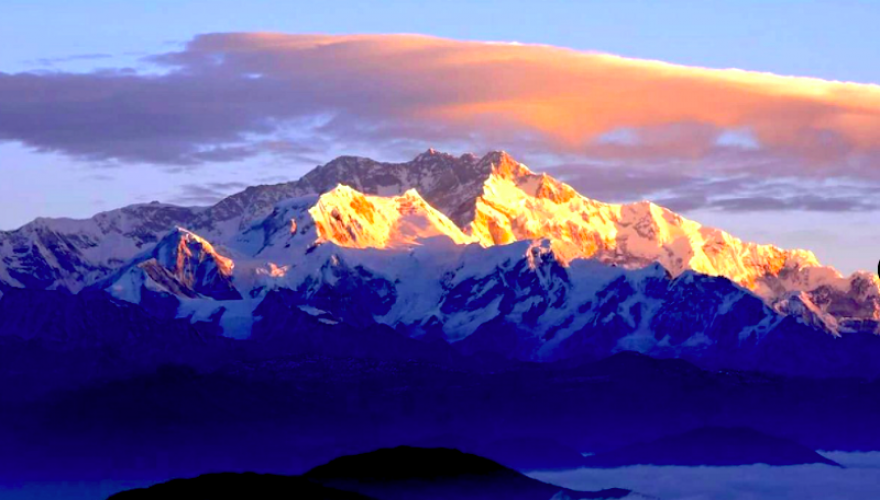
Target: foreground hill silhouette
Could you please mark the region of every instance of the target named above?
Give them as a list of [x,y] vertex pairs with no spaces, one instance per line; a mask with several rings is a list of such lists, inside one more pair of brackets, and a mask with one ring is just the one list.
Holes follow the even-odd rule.
[[402,446],[337,458],[300,476],[263,475],[250,473],[236,474],[209,474],[190,479],[178,479],[145,488],[119,493],[109,498],[116,500],[129,500],[177,498],[241,498],[256,499],[295,498],[352,500],[371,498],[379,500],[431,500],[438,499],[484,500],[495,499],[515,500],[584,499],[618,499],[631,495],[631,490],[615,488],[592,492],[574,491],[538,481],[488,459],[451,449]]
[[548,499],[557,495],[581,499],[622,498],[629,495],[632,491],[616,488],[593,492],[582,492],[569,490],[538,481],[488,459],[451,449],[441,448],[430,449],[401,446],[358,455],[348,456],[335,459],[306,473],[305,476],[327,486],[345,490],[356,491],[384,500],[425,499],[508,499],[513,500]]
[[676,435],[664,437],[654,441],[635,444],[616,450],[584,458],[584,466],[598,468],[609,468],[636,465],[706,466],[732,466],[758,464],[764,464],[780,466],[790,465],[815,464],[840,465],[810,449],[791,440],[776,437],[744,427],[704,427]]
[[114,500],[138,500],[161,499],[201,499],[216,498],[281,500],[286,499],[333,500],[370,500],[367,496],[352,492],[338,490],[320,485],[300,477],[248,472],[244,473],[220,473],[208,474],[188,479],[176,479],[148,487],[121,492],[108,497]]

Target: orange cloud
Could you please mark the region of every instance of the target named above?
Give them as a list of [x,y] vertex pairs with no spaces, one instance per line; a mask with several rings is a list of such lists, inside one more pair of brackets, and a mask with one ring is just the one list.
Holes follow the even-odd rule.
[[[590,149],[604,133],[623,128],[650,129],[684,123],[704,124],[722,130],[748,130],[762,147],[786,150],[821,160],[824,148],[833,148],[836,154],[856,154],[880,149],[880,86],[829,81],[814,78],[792,77],[732,69],[708,69],[570,50],[548,46],[456,41],[422,36],[396,35],[324,36],[320,35],[236,34],[197,37],[179,57],[190,64],[201,57],[222,54],[225,66],[267,75],[283,75],[291,79],[292,90],[317,84],[344,95],[319,97],[330,107],[377,117],[436,122],[482,133],[492,126],[538,133],[559,148],[573,152]],[[372,110],[369,102],[355,103],[344,94],[349,91],[381,108]],[[701,136],[695,139],[707,142],[716,138]]]
[[[783,76],[732,69],[707,69],[536,45],[460,41],[413,35],[363,35],[349,36],[236,33],[199,35],[179,51],[150,57],[163,71],[148,73],[127,72],[0,74],[0,140],[16,140],[42,151],[56,151],[90,159],[186,164],[237,160],[260,153],[293,128],[303,144],[312,145],[317,141],[380,150],[411,143],[481,150],[497,148],[618,160],[712,159],[719,151],[755,165],[770,158],[786,175],[809,171],[826,175],[880,176],[880,86]],[[719,145],[730,132],[745,137],[750,147]]]

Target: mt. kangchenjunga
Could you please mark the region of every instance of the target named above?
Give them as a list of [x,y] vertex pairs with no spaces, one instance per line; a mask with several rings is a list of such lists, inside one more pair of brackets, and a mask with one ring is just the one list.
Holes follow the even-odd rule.
[[290,183],[252,187],[205,209],[156,204],[138,205],[100,214],[88,220],[39,219],[15,231],[0,233],[0,290],[11,287],[79,291],[85,288],[103,289],[116,297],[143,305],[155,314],[190,318],[194,322],[214,322],[228,336],[247,337],[254,323],[268,319],[253,313],[271,290],[289,290],[298,305],[345,322],[387,324],[413,337],[439,337],[467,351],[490,350],[526,359],[548,359],[629,349],[674,356],[723,357],[719,350],[746,352],[770,338],[790,337],[793,327],[825,332],[824,337],[875,334],[880,323],[880,281],[866,272],[843,277],[832,268],[821,266],[812,253],[744,242],[718,229],[708,228],[651,203],[608,204],[585,198],[569,186],[543,174],[535,174],[503,152],[456,157],[431,150],[406,163],[392,164],[343,156]]

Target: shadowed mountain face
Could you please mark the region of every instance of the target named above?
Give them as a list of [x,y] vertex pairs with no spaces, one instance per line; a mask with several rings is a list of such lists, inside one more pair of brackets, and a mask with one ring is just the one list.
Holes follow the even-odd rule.
[[824,464],[838,466],[839,464],[824,457],[812,450],[791,440],[774,437],[748,428],[705,427],[681,434],[662,438],[646,443],[639,443],[616,450],[587,457],[583,461],[583,466],[604,468],[637,465],[702,466],[732,466],[758,464],[778,465]]
[[[206,322],[191,323],[184,319],[169,318],[159,312],[152,314],[139,305],[115,298],[104,292],[87,290],[75,295],[58,291],[11,289],[0,298],[0,358],[3,368],[0,372],[0,381],[6,389],[0,395],[0,400],[33,399],[59,389],[72,389],[86,384],[126,378],[136,374],[153,373],[159,366],[170,363],[190,366],[202,371],[210,371],[233,362],[257,362],[282,356],[307,354],[391,360],[418,360],[455,366],[476,365],[443,342],[424,342],[401,335],[385,325],[354,326],[333,321],[306,311],[287,300],[283,291],[270,292],[256,310],[262,320],[255,325],[252,340],[237,341],[216,335],[216,325]],[[160,293],[154,309],[160,309]],[[502,366],[510,362],[496,361],[495,365]]]
[[[484,449],[499,463],[531,469],[552,469],[572,455],[550,446],[535,446],[533,440],[561,443],[579,452],[601,453],[705,427],[747,427],[815,449],[880,450],[878,383],[847,379],[794,379],[739,372],[707,372],[681,360],[658,360],[626,352],[600,362],[573,366],[550,364],[515,364],[484,370],[478,365],[451,365],[436,362],[296,355],[230,362],[223,368],[203,373],[184,367],[164,367],[155,372],[46,396],[35,402],[6,402],[0,408],[0,480],[29,480],[129,477],[165,478],[194,476],[208,472],[249,470],[285,474],[300,473],[337,457],[408,443],[428,443],[432,446],[458,446],[479,453]],[[534,453],[527,464],[519,461],[528,447],[546,454]],[[500,447],[497,442],[521,441],[525,435],[531,443]],[[702,457],[711,462],[711,446]]]
[[0,299],[0,380],[5,388],[0,395],[0,400],[32,399],[57,389],[77,387],[87,383],[127,377],[137,373],[150,373],[164,363],[182,363],[205,369],[218,367],[228,339],[207,339],[187,321],[156,318],[137,305],[115,299],[104,293],[89,291],[74,295],[56,291],[9,289]]

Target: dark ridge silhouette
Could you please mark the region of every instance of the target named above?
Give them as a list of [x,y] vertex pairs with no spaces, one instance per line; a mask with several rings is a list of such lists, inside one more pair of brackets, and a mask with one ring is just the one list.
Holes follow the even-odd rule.
[[110,496],[111,500],[142,500],[176,498],[229,498],[268,499],[353,500],[364,499],[385,500],[435,500],[446,499],[477,500],[503,499],[507,500],[592,499],[618,499],[629,495],[632,491],[616,488],[590,492],[574,491],[538,481],[488,459],[447,448],[420,448],[402,446],[337,458],[300,476],[247,473],[227,473],[207,474],[189,479],[176,479],[148,487],[121,492]]
[[826,458],[809,448],[788,439],[771,436],[746,427],[704,427],[676,435],[664,437],[650,442],[636,444],[585,458],[584,466],[596,468],[610,468],[637,465],[702,466],[732,466],[758,464],[765,464],[777,466],[809,464],[825,464],[840,467],[840,464]]
[[559,494],[557,498],[606,499],[622,498],[630,494],[630,490],[615,488],[592,492],[581,492],[570,490],[538,481],[488,459],[456,450],[444,448],[418,448],[406,446],[400,446],[357,455],[340,457],[307,472],[304,476],[323,485],[349,491],[354,491],[383,500],[436,499],[469,499],[546,500]]
[[222,498],[264,500],[276,499],[341,500],[369,500],[369,497],[357,493],[338,490],[315,483],[301,477],[247,472],[245,473],[214,473],[186,479],[176,479],[148,487],[124,491],[110,496],[108,500],[193,499],[218,499]]
[[[6,392],[0,394],[0,479],[36,481],[130,476],[142,473],[154,478],[193,477],[213,471],[250,471],[298,475],[334,458],[403,444],[453,448],[483,456],[515,469],[554,469],[557,456],[533,454],[534,463],[516,463],[518,450],[512,456],[481,451],[480,447],[499,441],[535,436],[584,452],[603,453],[704,427],[745,427],[800,443],[811,449],[880,450],[878,381],[797,379],[742,372],[706,372],[683,362],[623,353],[601,362],[570,368],[547,365],[523,365],[497,372],[473,371],[417,361],[373,360],[302,355],[234,363],[208,374],[186,366],[165,365],[148,373],[57,393],[33,402],[3,402]],[[0,380],[12,391],[20,379],[8,374]],[[24,367],[9,352],[0,350],[0,359]],[[70,357],[59,353],[58,366]]]

